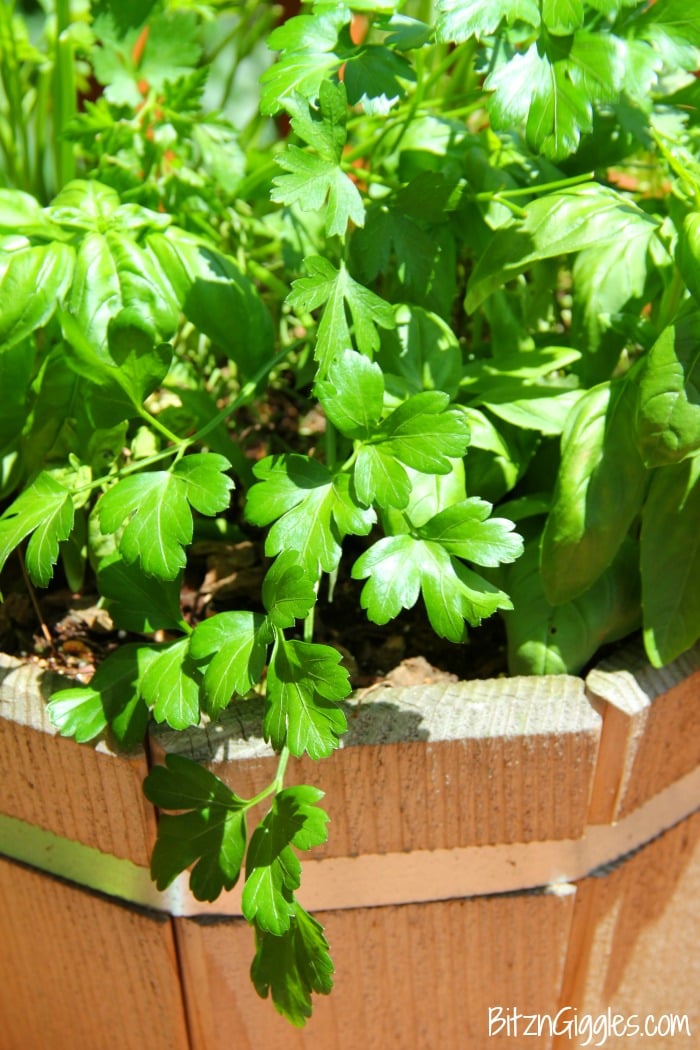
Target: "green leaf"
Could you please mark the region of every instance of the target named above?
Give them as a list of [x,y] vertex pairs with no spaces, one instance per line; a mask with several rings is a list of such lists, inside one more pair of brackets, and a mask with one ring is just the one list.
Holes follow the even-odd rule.
[[74,738],[79,743],[89,742],[101,734],[107,726],[108,722],[101,696],[97,691],[89,686],[81,686],[58,691],[54,694],[47,707],[50,720],[63,736]]
[[361,196],[355,184],[342,170],[338,163],[290,145],[275,159],[287,174],[275,177],[271,197],[273,201],[289,206],[297,204],[304,210],[322,213],[328,235],[345,237],[349,222],[361,227],[364,223],[365,213]]
[[138,86],[144,80],[154,92],[162,91],[167,81],[173,82],[196,66],[202,51],[196,41],[197,33],[195,12],[163,12],[150,17],[148,35],[137,63],[134,57],[134,49],[140,30],[132,19],[113,13],[99,15],[94,24],[94,30],[101,46],[93,50],[92,57],[95,74],[100,83],[104,85],[107,99],[117,105],[139,106],[144,101]]
[[348,695],[350,688],[347,671],[339,665],[340,653],[331,647],[280,638],[275,648],[267,676],[268,688],[264,728],[265,737],[278,752],[285,744],[293,755],[298,756],[306,752],[314,759],[326,757],[338,746],[339,738],[346,728],[346,717],[335,701]]
[[117,729],[118,741],[127,751],[143,741],[148,721],[148,710],[139,694],[138,687],[139,681],[156,655],[151,647],[135,644],[127,644],[119,647],[102,662],[93,676],[89,685],[60,690],[53,694],[48,706],[48,712],[53,725],[57,727],[63,736],[71,736],[81,743],[95,738],[110,724]]
[[584,6],[582,0],[543,0],[542,7],[542,20],[550,33],[558,36],[572,34],[582,26],[584,18]]
[[696,300],[700,300],[700,210],[688,213],[678,231],[678,238],[675,255],[677,265],[688,288]]
[[437,7],[436,34],[438,41],[445,42],[460,43],[473,37],[482,38],[495,33],[504,18],[510,23],[521,20],[534,27],[540,25],[540,15],[539,4],[534,0],[464,0],[438,0]]
[[471,436],[467,457],[468,471],[468,491],[479,494],[493,503],[498,501],[517,484],[525,472],[539,442],[539,436],[531,430],[513,426],[504,421],[494,420],[489,413],[470,407],[467,413]]
[[309,577],[298,561],[295,551],[288,551],[280,554],[275,560],[264,578],[262,588],[262,598],[270,623],[281,629],[294,626],[296,620],[306,618],[316,601],[316,592],[313,578]]
[[236,796],[219,777],[187,757],[172,753],[165,756],[165,766],[157,765],[152,768],[144,782],[144,792],[149,801],[160,809],[169,810],[188,810],[218,806],[234,809],[239,808],[244,801]]
[[59,554],[59,543],[67,539],[73,526],[74,516],[74,504],[70,491],[56,480],[47,472],[42,472],[34,481],[5,511],[0,518],[0,570],[10,554],[28,534],[33,533],[26,549],[26,566],[33,583],[37,586],[46,586],[50,580]]
[[383,451],[381,446],[365,444],[359,448],[353,470],[353,490],[359,503],[365,506],[370,506],[375,502],[381,507],[403,509],[407,507],[411,494],[411,482],[407,471],[398,461],[391,452],[387,453]]
[[256,953],[251,969],[251,976],[258,995],[265,999],[269,994],[277,1011],[296,1026],[301,1027],[312,1014],[311,993],[327,994],[332,990],[334,970],[322,926],[296,902],[289,929],[280,936],[265,932],[256,932]]
[[435,230],[424,230],[415,218],[407,214],[400,208],[383,202],[373,204],[367,209],[364,228],[353,232],[352,249],[358,264],[359,275],[368,285],[381,273],[397,278],[404,293],[403,298],[421,302],[434,284],[440,259],[441,241]]
[[638,562],[639,554],[637,545],[627,537],[620,547],[612,563],[597,579],[588,590],[571,601],[553,607],[547,602],[539,573],[539,553],[536,544],[531,545],[517,562],[507,570],[504,583],[512,599],[514,611],[504,613],[508,642],[509,671],[513,675],[577,674],[584,667],[602,645],[622,638],[639,628],[641,617]]
[[463,642],[466,636],[465,620],[475,626],[495,611],[512,607],[507,595],[449,555],[438,542],[419,539],[406,534],[381,538],[354,563],[351,577],[358,579],[370,577],[362,590],[361,603],[374,623],[383,624],[398,615],[402,608],[411,608],[422,593],[429,619],[435,632],[453,642]]
[[251,523],[262,526],[275,522],[267,536],[265,548],[267,555],[273,555],[289,549],[298,552],[300,563],[314,581],[323,572],[330,572],[340,561],[342,539],[348,534],[367,535],[375,519],[374,512],[357,504],[350,493],[350,478],[345,474],[333,474],[316,461],[297,454],[267,457],[255,466],[254,473],[260,481],[249,490],[245,514]]
[[353,350],[345,350],[334,359],[329,369],[327,380],[317,382],[315,390],[328,419],[347,437],[366,439],[372,435],[382,414],[384,394],[384,383],[381,368]]
[[355,342],[361,352],[371,357],[379,346],[378,327],[389,329],[395,326],[394,311],[390,304],[353,279],[342,262],[338,271],[326,260],[316,255],[303,260],[308,276],[294,281],[287,302],[296,310],[305,313],[326,305],[318,328],[315,356],[319,363],[319,375],[324,376],[337,353],[351,346],[346,307],[353,321]]
[[581,357],[580,352],[567,347],[546,347],[479,361],[462,369],[462,388],[472,395],[473,403],[483,404],[492,413],[516,428],[536,430],[552,436],[561,433],[572,410],[581,395],[575,387],[577,379],[561,374],[564,369]]
[[570,600],[587,590],[612,562],[642,504],[648,476],[637,450],[634,435],[634,389],[628,380],[619,380],[597,386],[583,394],[562,437],[562,459],[554,490],[553,501],[542,539],[542,583],[549,602],[554,605]]
[[421,472],[442,474],[447,473],[453,468],[449,458],[464,455],[469,442],[470,433],[467,418],[463,410],[457,407],[449,408],[449,395],[436,391],[426,391],[411,397],[392,412],[384,422],[375,439],[384,452],[390,453],[403,463]]
[[203,680],[208,712],[215,717],[229,705],[233,694],[245,695],[260,678],[267,659],[267,648],[272,636],[265,616],[251,612],[223,612],[199,623],[192,634],[190,644],[190,656],[198,663],[206,661]]
[[269,35],[268,45],[271,49],[284,52],[276,62],[264,72],[261,78],[262,90],[260,109],[264,115],[274,114],[284,107],[288,99],[296,93],[312,102],[317,97],[323,84],[328,81],[341,65],[341,59],[335,51],[341,27],[350,22],[351,10],[343,5],[335,5],[330,9],[326,8],[319,15],[299,15],[288,20]]
[[700,447],[700,313],[686,310],[673,324],[664,329],[652,348],[642,361],[637,375],[638,389],[636,427],[638,444],[644,461],[649,468],[678,462],[695,453]]
[[2,188],[0,192],[0,230],[4,233],[16,233],[28,238],[39,237],[49,240],[60,239],[62,230],[48,219],[44,211],[37,200],[29,194],[15,189],[8,189]]
[[[506,130],[524,125],[528,143],[551,160],[563,160],[577,149],[582,134],[592,131],[593,103],[612,103],[618,99],[624,74],[624,54],[614,37],[580,30],[572,36],[548,37],[545,45],[541,40],[531,45],[525,53],[518,53],[488,77],[485,86],[494,92],[490,107],[491,118],[495,127]],[[561,7],[561,0],[557,0],[557,9]]]
[[89,381],[92,387],[86,406],[89,419],[95,426],[110,427],[139,414],[146,398],[161,384],[168,372],[172,361],[172,347],[167,342],[154,346],[152,334],[142,328],[129,310],[124,310],[109,320],[108,337],[109,349],[98,350],[83,334],[81,327],[71,315],[63,311],[59,311],[65,342],[66,360],[72,370]]
[[442,319],[435,314],[417,307],[400,306],[396,311],[396,329],[383,334],[376,359],[382,370],[387,389],[392,395],[402,398],[428,390],[443,391],[452,397],[456,395],[462,373],[462,355],[459,343],[452,330]]
[[218,778],[192,761],[178,755],[167,755],[166,767],[158,766],[151,770],[144,783],[146,798],[161,809],[181,809],[189,811],[174,816],[160,815],[158,826],[158,835],[151,862],[151,874],[158,888],[163,890],[184,870],[194,864],[190,877],[190,889],[197,900],[214,901],[223,890],[231,890],[238,880],[246,848],[246,824],[244,803]]
[[138,245],[130,236],[108,229],[104,232],[95,230],[86,232],[79,244],[74,273],[67,305],[86,341],[99,351],[107,347],[109,324],[123,310],[129,310],[132,318],[142,329],[155,335],[154,341],[169,337],[175,332],[179,319],[180,303],[151,251]]
[[75,179],[64,186],[45,211],[49,220],[70,230],[81,231],[99,231],[107,228],[120,203],[119,196],[113,188],[92,179],[88,180]]
[[523,553],[523,539],[513,532],[514,524],[506,519],[490,517],[492,507],[490,503],[477,498],[471,498],[449,506],[423,524],[416,532],[420,538],[437,542],[449,553],[483,566],[495,567],[503,563],[512,562]]
[[252,377],[274,354],[274,341],[271,317],[254,285],[231,258],[184,236],[174,234],[169,237],[151,238],[154,250],[164,267],[181,266],[183,272],[177,279],[179,285],[184,286],[182,295],[183,311],[189,320],[235,363],[244,379]]
[[586,345],[588,351],[576,370],[586,378],[592,377],[594,382],[600,382],[609,377],[619,354],[621,341],[615,343],[612,356],[615,360],[605,360],[599,363],[593,360],[601,348],[605,331],[609,329],[611,316],[621,311],[631,299],[642,296],[650,267],[649,250],[656,229],[650,224],[632,223],[624,239],[585,249],[576,258],[573,269],[573,276],[575,293],[573,303],[573,338],[577,345]]
[[386,115],[398,101],[406,97],[404,82],[416,82],[416,74],[412,66],[404,56],[396,53],[387,46],[386,42],[380,45],[371,44],[362,46],[349,56],[345,66],[344,81],[347,88],[348,100],[352,105],[360,104],[366,113]]
[[297,907],[292,892],[299,887],[301,867],[298,858],[291,847],[307,848],[325,841],[325,824],[328,816],[314,804],[323,794],[305,785],[283,790],[277,793],[270,809],[252,836],[246,861],[246,880],[242,897],[242,909],[246,919],[262,931],[279,936],[289,930]]
[[183,575],[179,574],[171,580],[164,581],[145,576],[136,565],[127,563],[117,553],[100,561],[97,576],[99,593],[106,599],[108,610],[118,628],[139,633],[150,633],[160,630],[182,629],[182,614],[180,604],[180,593]]
[[49,321],[70,286],[75,262],[75,251],[71,246],[55,241],[47,245],[23,248],[12,252],[0,252],[0,343],[5,351],[19,342]]
[[190,638],[186,637],[175,642],[166,644],[151,663],[141,681],[140,690],[142,697],[153,709],[154,716],[158,722],[166,722],[172,729],[185,729],[200,722],[200,677],[189,651]]
[[230,467],[225,457],[213,453],[199,453],[178,460],[171,472],[159,471],[132,475],[122,479],[104,494],[99,505],[99,516],[102,529],[109,534],[125,526],[119,540],[119,548],[126,561],[132,563],[138,560],[146,573],[161,579],[172,579],[186,563],[184,547],[192,541],[193,528],[191,507],[207,515],[212,515],[227,508],[233,483],[224,472]]
[[685,0],[664,0],[663,3],[647,7],[638,21],[636,28],[637,33],[647,39],[661,55],[669,68],[695,70],[697,62],[697,49],[700,45],[700,32],[697,15],[693,5],[689,5]]
[[664,666],[690,648],[700,635],[700,488],[700,455],[663,468],[654,472],[642,519],[641,544],[642,600],[644,612],[644,640],[648,656],[654,666]]
[[497,231],[491,237],[486,251],[477,264],[470,279],[466,303],[467,310],[473,312],[494,290],[524,271],[538,261],[613,243],[619,244],[642,235],[642,229],[657,229],[658,223],[630,201],[609,188],[594,184],[542,196],[528,204],[526,217],[519,228],[509,228]]

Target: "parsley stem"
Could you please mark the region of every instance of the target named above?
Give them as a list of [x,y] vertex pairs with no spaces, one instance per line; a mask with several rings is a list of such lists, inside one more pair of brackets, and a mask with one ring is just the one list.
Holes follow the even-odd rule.
[[261,791],[253,797],[245,801],[245,809],[249,809],[263,801],[271,795],[276,794],[281,791],[284,785],[284,779],[290,754],[288,747],[285,745],[282,749],[279,754],[278,764],[274,780]]
[[507,189],[495,191],[485,191],[475,194],[475,200],[480,201],[498,200],[505,203],[502,199],[521,196],[531,196],[541,192],[547,192],[570,187],[589,182],[594,179],[594,172],[590,172],[550,182],[512,189]]
[[139,416],[150,426],[159,432],[164,437],[178,447],[186,443],[186,439],[181,438],[173,432],[158,419],[157,415],[150,412],[144,408],[139,406],[138,411]]
[[55,156],[57,187],[61,188],[75,176],[75,160],[72,142],[63,137],[67,125],[76,113],[76,95],[73,47],[68,32],[71,20],[70,9],[70,0],[56,0],[56,42],[54,102],[55,106],[54,121]]
[[284,787],[284,779],[290,754],[288,747],[285,745],[280,752],[276,774],[273,784],[274,793],[276,794]]

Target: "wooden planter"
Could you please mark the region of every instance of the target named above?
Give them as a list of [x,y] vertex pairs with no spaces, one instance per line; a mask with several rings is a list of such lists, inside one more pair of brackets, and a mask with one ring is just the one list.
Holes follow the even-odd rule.
[[[153,891],[146,872],[157,818],[140,791],[149,760],[144,751],[125,756],[59,738],[45,717],[44,698],[55,684],[49,675],[6,657],[0,667],[0,1042],[1,1050],[217,1050],[275,1048],[441,1050],[572,1047],[578,1040],[549,1035],[549,1018],[591,1015],[687,1015],[688,1030],[667,1041],[676,1050],[700,1046],[700,655],[700,649],[661,671],[651,670],[637,650],[601,665],[586,678],[509,679],[379,690],[349,705],[351,728],[343,748],[324,763],[290,762],[288,782],[322,783],[332,820],[329,843],[304,863],[301,900],[325,924],[336,966],[336,987],[329,998],[316,998],[315,1015],[304,1030],[294,1030],[257,997],[248,979],[254,936],[237,912],[237,891],[199,913],[182,882],[165,897]],[[268,780],[275,760],[258,737],[253,708],[210,729],[181,734],[157,731],[150,742],[151,762],[172,749],[206,761],[242,795],[249,796]],[[541,1037],[525,1036],[525,1018],[505,1026],[513,1011],[540,1016]],[[610,1037],[605,1047],[629,1046],[629,1039]]]

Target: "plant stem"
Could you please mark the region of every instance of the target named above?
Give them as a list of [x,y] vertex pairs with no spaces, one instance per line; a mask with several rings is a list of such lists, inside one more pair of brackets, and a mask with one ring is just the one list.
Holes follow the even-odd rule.
[[272,794],[276,794],[283,788],[285,775],[290,753],[288,748],[284,746],[279,755],[278,764],[274,780],[265,788],[256,795],[250,799],[246,800],[245,805],[246,809],[251,808],[266,799]]
[[73,49],[68,32],[71,20],[70,9],[70,0],[56,0],[56,38],[54,96],[54,143],[56,174],[56,189],[60,189],[75,176],[75,157],[72,143],[63,138],[63,134],[70,120],[76,115],[76,93]]
[[53,652],[55,651],[54,641],[48,627],[45,622],[37,599],[35,591],[27,570],[22,550],[19,546],[16,551],[22,574],[28,594],[36,615],[42,634]]
[[481,201],[499,200],[505,203],[501,198],[506,198],[530,195],[534,195],[540,192],[549,192],[554,190],[566,188],[589,182],[594,179],[594,173],[590,172],[542,184],[536,184],[526,187],[521,187],[511,190],[485,191],[477,193],[474,199]]

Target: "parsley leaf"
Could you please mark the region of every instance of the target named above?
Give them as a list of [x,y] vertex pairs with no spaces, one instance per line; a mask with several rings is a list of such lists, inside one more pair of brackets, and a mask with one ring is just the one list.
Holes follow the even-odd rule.
[[327,381],[317,381],[315,389],[327,417],[342,433],[351,438],[369,439],[374,433],[383,411],[384,383],[381,368],[362,355],[347,349],[336,357],[330,366]]
[[99,592],[106,600],[109,613],[117,626],[122,629],[142,633],[150,633],[160,629],[181,629],[183,624],[180,597],[182,574],[178,573],[172,580],[159,580],[147,577],[139,571],[137,565],[126,562],[116,553],[101,561],[97,573]]
[[352,105],[360,104],[367,113],[387,114],[397,101],[406,96],[406,89],[401,81],[415,82],[416,76],[415,71],[407,59],[389,48],[385,45],[368,45],[358,48],[353,56],[348,56],[344,77],[349,100]]
[[270,115],[279,112],[295,92],[311,100],[317,96],[322,84],[329,81],[332,75],[339,67],[342,61],[335,51],[341,28],[351,20],[350,9],[341,4],[316,15],[300,15],[289,19],[272,33],[268,40],[268,47],[284,52],[278,59],[261,77],[262,91],[260,107],[263,114]]
[[280,637],[274,651],[268,674],[267,706],[264,721],[264,736],[279,751],[285,744],[293,755],[299,756],[306,751],[312,759],[327,757],[338,744],[339,737],[347,727],[345,715],[334,701],[342,699],[350,692],[348,672],[339,665],[340,657],[338,651],[328,646],[292,640],[288,641]]
[[417,530],[419,537],[437,542],[450,554],[466,559],[482,566],[493,567],[516,560],[523,551],[522,537],[513,533],[514,524],[506,519],[489,517],[493,506],[482,499],[470,498],[449,506],[430,519]]
[[297,203],[301,209],[324,213],[327,231],[330,236],[337,234],[344,238],[349,221],[360,227],[364,222],[364,205],[356,185],[341,168],[342,151],[346,141],[347,101],[345,85],[324,81],[320,86],[318,109],[310,109],[306,100],[294,97],[290,102],[293,128],[296,134],[314,148],[314,153],[307,152],[291,144],[277,157],[277,162],[288,172],[273,179],[272,200],[289,206]]
[[200,722],[200,677],[189,651],[190,637],[185,637],[161,647],[158,656],[150,664],[140,683],[141,696],[153,707],[153,714],[158,722],[166,722],[172,729],[184,729]]
[[288,551],[280,554],[275,560],[265,576],[262,587],[262,595],[263,603],[268,613],[269,620],[275,627],[284,628],[293,626],[297,619],[305,619],[316,601],[316,592],[313,581],[298,562],[298,557],[294,551]]
[[206,661],[203,683],[208,713],[215,716],[228,706],[233,694],[245,695],[261,676],[267,657],[267,648],[272,635],[265,616],[251,612],[223,612],[199,623],[192,634],[190,642],[190,656],[198,663]]
[[422,472],[442,474],[449,473],[452,468],[450,457],[463,456],[469,443],[470,432],[466,414],[457,407],[449,408],[450,396],[440,391],[426,391],[412,396],[396,408],[384,422],[375,440],[383,450],[393,455],[404,464]]
[[334,970],[322,926],[296,902],[288,930],[279,936],[258,931],[256,953],[251,969],[251,976],[258,994],[264,999],[270,994],[277,1011],[297,1026],[303,1026],[307,1018],[312,1015],[311,993],[329,994],[333,985],[332,977]]
[[136,644],[125,644],[109,655],[100,665],[87,686],[79,686],[56,691],[48,705],[49,718],[63,736],[70,736],[80,743],[94,739],[110,724],[120,744],[127,750],[142,742],[148,722],[148,709],[139,693],[138,682],[156,656],[152,647]]
[[246,838],[245,804],[218,778],[194,762],[179,755],[167,755],[165,767],[158,766],[151,770],[144,783],[144,792],[149,800],[161,809],[176,809],[189,811],[172,816],[164,814],[159,817],[158,835],[151,862],[151,874],[159,889],[165,889],[179,873],[194,864],[190,877],[190,887],[197,900],[214,901],[224,890],[230,890],[238,880],[245,852]]
[[338,565],[341,554],[341,540],[347,534],[366,535],[375,521],[374,512],[357,504],[351,494],[349,476],[342,474],[333,474],[319,462],[296,454],[267,457],[255,466],[254,472],[260,483],[252,486],[248,493],[246,516],[251,523],[262,526],[275,522],[267,536],[265,549],[268,556],[290,549],[299,553],[299,561],[314,580],[323,572],[329,572]]
[[273,180],[274,186],[271,196],[273,201],[287,205],[299,204],[302,210],[323,212],[329,236],[338,235],[343,237],[351,220],[360,227],[364,222],[364,207],[358,188],[336,163],[317,155],[308,153],[290,144],[277,158],[277,162],[288,174],[278,176]]
[[491,102],[490,113],[495,127],[507,129],[524,124],[528,141],[531,146],[553,160],[563,160],[577,149],[582,134],[592,131],[593,103],[611,103],[618,99],[625,69],[623,51],[614,37],[580,31],[571,36],[561,37],[550,36],[533,44],[524,54],[517,54],[488,77],[485,86],[495,92]]
[[323,794],[317,790],[306,785],[282,790],[276,794],[271,808],[254,832],[250,842],[246,862],[246,880],[242,897],[243,912],[247,920],[254,923],[259,930],[279,936],[289,930],[297,907],[293,894],[300,884],[301,865],[291,846],[307,848],[325,841],[327,816],[314,805]]
[[[362,591],[361,603],[374,623],[383,624],[398,615],[402,608],[412,608],[421,592],[428,616],[435,632],[453,642],[463,642],[466,637],[465,620],[474,627],[498,609],[508,609],[513,607],[506,594],[466,567],[435,540],[418,539],[407,534],[382,538],[360,557],[353,566],[352,575],[354,579],[369,578]],[[428,523],[421,531],[430,533]]]
[[461,43],[475,36],[479,38],[493,34],[498,28],[505,17],[509,23],[521,20],[536,28],[540,22],[540,12],[537,0],[438,0],[437,7],[436,34],[438,40],[444,42]]
[[390,329],[395,327],[394,311],[390,304],[352,278],[342,261],[338,270],[329,262],[320,256],[311,256],[303,261],[309,276],[296,279],[287,300],[290,306],[302,312],[310,312],[324,304],[325,308],[318,328],[315,355],[319,363],[319,374],[323,377],[338,352],[349,347],[351,342],[346,311],[346,306],[353,320],[355,341],[359,351],[371,357],[380,345],[378,327]]
[[44,470],[17,498],[0,517],[0,570],[10,554],[29,533],[33,533],[26,549],[26,566],[32,581],[38,586],[46,586],[52,577],[54,565],[58,558],[60,542],[66,540],[73,527],[75,509],[70,491]]
[[128,520],[119,540],[119,549],[128,563],[139,560],[145,572],[161,579],[172,579],[186,563],[184,547],[191,542],[193,533],[192,508],[210,516],[227,508],[233,482],[224,472],[230,468],[227,458],[214,453],[200,453],[179,460],[171,471],[157,471],[133,475],[121,480],[104,494],[99,503],[99,518],[102,529],[108,533],[116,532]]

